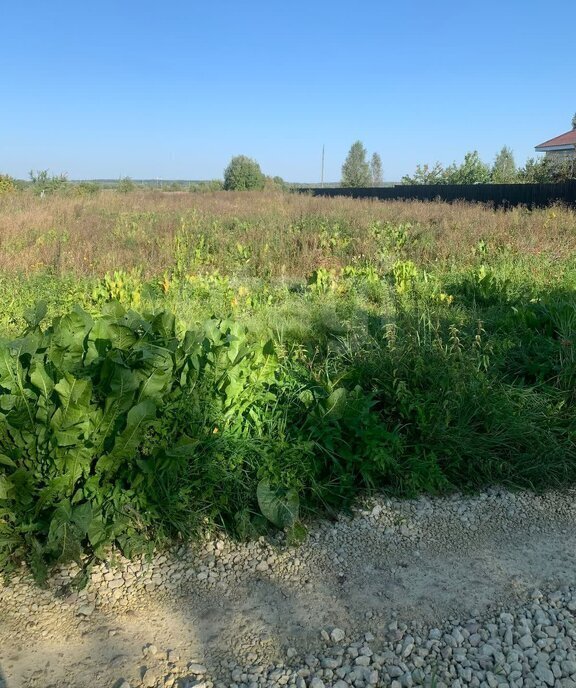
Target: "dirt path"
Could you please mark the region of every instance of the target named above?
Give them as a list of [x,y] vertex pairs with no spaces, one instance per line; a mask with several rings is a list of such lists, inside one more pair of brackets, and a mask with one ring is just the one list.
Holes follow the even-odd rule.
[[323,646],[322,629],[341,628],[349,638],[368,632],[384,640],[395,620],[424,630],[454,618],[480,617],[501,608],[509,609],[526,601],[534,588],[555,589],[576,584],[576,493],[536,495],[495,492],[478,497],[406,502],[378,500],[364,505],[352,518],[313,526],[308,543],[297,549],[287,549],[261,542],[244,545],[222,540],[160,558],[149,565],[138,562],[94,570],[92,583],[80,596],[61,593],[67,575],[54,578],[48,590],[39,591],[23,578],[0,591],[0,687],[13,688],[28,686],[84,688],[119,686],[124,679],[131,687],[185,685],[183,677],[202,686],[203,667],[189,667],[190,663],[202,664],[215,682],[231,685],[226,672],[232,667],[283,661],[287,655],[314,651]]

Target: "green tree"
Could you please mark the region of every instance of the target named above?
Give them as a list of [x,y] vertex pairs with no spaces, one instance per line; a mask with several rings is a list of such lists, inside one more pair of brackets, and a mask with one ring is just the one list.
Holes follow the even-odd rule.
[[449,184],[471,184],[486,183],[490,181],[490,168],[481,160],[477,151],[473,151],[465,154],[463,163],[459,166],[454,166],[448,173],[447,178]]
[[572,119],[572,128],[575,129],[576,129],[576,113],[575,113]]
[[546,161],[553,182],[562,182],[571,181],[576,179],[576,159],[572,158],[566,158],[558,160],[551,160],[547,159]]
[[417,166],[413,176],[405,175],[400,182],[405,185],[422,185],[447,184],[447,173],[441,163],[437,162],[431,167],[427,164]]
[[370,167],[372,182],[373,186],[377,187],[382,186],[383,182],[383,171],[381,158],[378,153],[374,152],[371,158],[370,163]]
[[491,173],[491,181],[495,183],[513,183],[517,178],[517,171],[512,150],[505,145],[496,156]]
[[524,183],[559,183],[576,179],[576,160],[570,159],[561,159],[557,160],[548,158],[537,159],[531,158],[527,160],[525,167],[518,171],[519,180]]
[[265,182],[265,177],[256,161],[244,155],[239,155],[232,158],[224,173],[224,190],[260,190],[264,188]]
[[120,193],[128,193],[132,192],[136,189],[136,185],[130,177],[126,176],[126,177],[121,178],[118,182],[116,186],[116,191]]
[[372,178],[370,166],[366,159],[367,152],[362,143],[358,139],[351,147],[342,168],[342,176],[341,183],[342,187],[367,187],[371,185]]
[[528,158],[524,167],[518,170],[518,178],[521,183],[547,183],[552,181],[552,178],[550,170],[545,158],[538,159],[532,158]]

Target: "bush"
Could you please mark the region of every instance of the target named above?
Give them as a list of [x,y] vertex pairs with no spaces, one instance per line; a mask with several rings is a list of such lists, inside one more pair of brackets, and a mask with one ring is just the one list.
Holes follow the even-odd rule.
[[[74,560],[79,563],[83,554],[102,557],[109,546],[116,545],[128,556],[148,548],[165,537],[188,533],[203,504],[201,493],[195,507],[187,500],[189,465],[202,450],[203,438],[211,439],[213,430],[237,425],[274,374],[273,353],[264,348],[241,346],[241,331],[218,321],[209,321],[203,330],[177,338],[174,317],[166,313],[144,318],[111,302],[96,321],[78,307],[44,331],[39,327],[47,309],[41,305],[27,315],[28,326],[22,338],[0,345],[0,570],[25,557],[38,579],[45,578],[49,564]],[[203,383],[210,393],[202,399]],[[211,484],[206,475],[198,485]]]
[[373,411],[371,397],[360,388],[335,383],[289,356],[280,358],[271,341],[250,337],[244,327],[231,321],[210,319],[197,331],[178,337],[174,315],[142,316],[111,301],[95,319],[78,307],[43,331],[44,305],[26,314],[28,326],[20,339],[0,343],[0,571],[26,560],[38,580],[44,580],[51,564],[105,557],[113,545],[129,557],[170,539],[187,535],[202,522],[224,525],[241,536],[260,531],[270,523],[282,527],[296,527],[300,496],[309,504],[338,506],[351,500],[359,486],[378,486],[393,464],[395,437]]
[[82,181],[84,182],[80,182],[74,186],[74,192],[79,196],[93,196],[98,194],[101,190],[101,186],[96,182]]
[[0,174],[0,194],[12,192],[16,190],[17,188],[16,182],[14,178],[6,174]]
[[34,193],[41,195],[49,193],[60,192],[66,189],[68,185],[68,180],[66,174],[54,175],[49,175],[47,170],[40,171],[32,171],[29,173]]
[[224,173],[224,189],[237,191],[242,190],[260,190],[264,188],[265,184],[265,177],[262,172],[258,163],[254,160],[243,155],[233,157]]
[[136,185],[130,177],[122,177],[118,182],[116,186],[116,191],[119,193],[128,193],[132,192],[136,189]]

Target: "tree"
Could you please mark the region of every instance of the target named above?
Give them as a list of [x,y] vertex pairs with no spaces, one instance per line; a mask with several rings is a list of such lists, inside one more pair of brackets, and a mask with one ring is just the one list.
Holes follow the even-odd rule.
[[342,168],[342,174],[341,185],[344,187],[366,187],[370,186],[372,178],[370,166],[366,159],[367,152],[362,143],[358,139],[351,147]]
[[224,190],[260,190],[264,188],[265,182],[265,177],[256,161],[244,155],[239,155],[232,158],[224,173]]
[[553,182],[562,182],[571,181],[576,179],[576,159],[572,158],[566,158],[562,159],[556,160],[545,159]]
[[470,184],[487,183],[490,179],[490,168],[481,160],[477,151],[473,151],[465,154],[463,163],[458,167],[454,166],[448,173],[448,184]]
[[405,175],[400,182],[405,185],[424,185],[447,184],[447,172],[443,167],[440,162],[436,162],[432,168],[427,164],[417,166],[413,176]]
[[549,166],[545,158],[536,159],[534,158],[528,158],[524,167],[518,170],[518,178],[523,183],[548,183],[553,181]]
[[576,129],[576,113],[575,113],[572,119],[572,128],[575,129]]
[[517,178],[517,171],[512,150],[506,146],[504,146],[497,155],[494,162],[491,173],[491,181],[495,183],[513,183]]
[[377,187],[382,186],[383,182],[383,173],[381,157],[378,153],[374,152],[371,158],[370,163],[370,167],[372,182],[373,186]]
[[126,194],[132,192],[136,189],[136,185],[132,179],[128,176],[124,176],[126,177],[120,178],[116,186],[116,191],[120,193],[124,193]]

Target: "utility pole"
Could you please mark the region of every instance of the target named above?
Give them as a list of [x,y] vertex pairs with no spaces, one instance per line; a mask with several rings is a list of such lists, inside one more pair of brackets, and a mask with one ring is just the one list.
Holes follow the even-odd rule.
[[324,149],[324,145],[323,143],[322,151],[322,155],[321,174],[321,188],[323,188],[324,184],[324,155],[325,151]]

